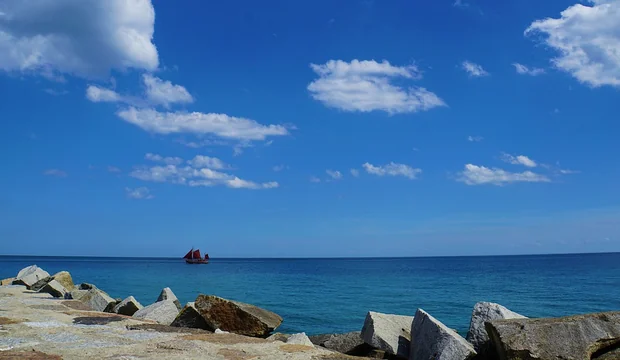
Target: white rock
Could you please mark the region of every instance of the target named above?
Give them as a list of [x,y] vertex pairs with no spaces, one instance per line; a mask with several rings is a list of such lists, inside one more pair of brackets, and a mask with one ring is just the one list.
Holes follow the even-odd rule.
[[182,309],[180,302],[176,296],[169,287],[163,288],[156,302],[169,300],[174,302],[180,312],[181,308]]
[[289,337],[286,342],[287,344],[304,345],[312,347],[314,347],[314,345],[308,337],[305,332],[300,333],[294,334]]
[[64,297],[67,292],[67,289],[59,282],[55,280],[52,280],[49,282],[43,287],[38,291],[41,293],[47,293],[57,298],[61,298]]
[[409,354],[409,345],[411,337],[410,332],[414,317],[410,316],[395,315],[379,313],[371,311],[367,314],[361,334],[363,341],[374,348],[382,350],[388,353],[406,358]]
[[445,325],[421,309],[418,309],[414,318],[411,331],[411,343],[409,360],[463,360],[470,359],[477,354],[472,345],[454,331],[445,326]]
[[219,328],[217,329],[215,329],[214,333],[217,334],[229,334],[229,332],[227,331],[220,330]]
[[143,308],[143,307],[133,296],[129,296],[115,306],[112,311],[114,313],[130,316],[134,315],[137,311]]
[[491,348],[489,341],[489,337],[485,328],[485,322],[495,320],[506,319],[527,318],[510,310],[499,304],[488,302],[478,302],[474,307],[472,314],[469,330],[466,338],[474,347],[477,352],[482,353],[487,353]]
[[170,325],[175,319],[178,315],[179,311],[173,301],[166,300],[164,301],[156,302],[139,310],[133,314],[133,317],[139,319],[152,320],[164,325]]
[[71,294],[74,299],[76,298],[74,295],[80,296],[78,300],[90,306],[93,310],[102,312],[105,311],[111,311],[114,305],[116,305],[116,301],[103,291],[97,288],[93,288],[83,293],[79,293],[74,290]]
[[32,265],[20,270],[18,274],[13,282],[14,285],[24,285],[28,288],[35,283],[40,280],[46,278],[50,276],[50,274],[36,265]]

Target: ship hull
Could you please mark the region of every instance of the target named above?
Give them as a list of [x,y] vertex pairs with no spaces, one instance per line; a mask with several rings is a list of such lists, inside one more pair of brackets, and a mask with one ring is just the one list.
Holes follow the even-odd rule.
[[186,263],[189,264],[208,264],[209,262],[209,260],[205,259],[185,259]]

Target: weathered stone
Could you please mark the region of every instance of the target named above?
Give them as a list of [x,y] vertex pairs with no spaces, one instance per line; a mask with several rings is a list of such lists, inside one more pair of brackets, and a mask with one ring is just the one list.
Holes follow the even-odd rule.
[[389,353],[405,358],[409,357],[409,346],[411,338],[410,332],[414,317],[410,316],[395,315],[379,313],[370,311],[367,315],[361,333],[362,340],[369,345],[377,349],[383,350]]
[[271,341],[280,341],[286,343],[289,338],[292,335],[280,333],[278,332],[279,333],[275,333],[266,338],[266,340]]
[[477,354],[472,345],[454,331],[421,309],[418,309],[414,317],[411,332],[410,360],[426,360],[430,359],[439,360],[460,360],[471,359]]
[[314,347],[314,345],[305,333],[306,332],[301,332],[303,333],[299,333],[290,335],[286,342],[288,344],[304,345]]
[[52,278],[60,283],[63,287],[69,291],[73,290],[75,287],[73,280],[69,272],[65,271],[60,271],[52,276]]
[[368,347],[362,345],[365,344],[361,337],[361,332],[348,332],[350,333],[338,334],[327,334],[310,336],[310,340],[316,345],[321,346],[330,350],[351,355],[363,355],[368,351]]
[[57,298],[64,298],[64,297],[67,292],[67,290],[62,284],[55,280],[51,280],[51,281],[47,283],[44,287],[39,290],[39,292],[43,293],[47,293]]
[[51,275],[36,265],[31,265],[19,271],[19,272],[12,284],[15,285],[25,285],[28,289],[39,280],[46,278]]
[[163,289],[162,290],[157,300],[157,302],[161,301],[165,301],[168,300],[173,301],[179,311],[183,310],[181,304],[176,296],[169,287],[167,287]]
[[111,310],[116,303],[116,301],[103,291],[97,288],[93,288],[83,293],[78,293],[75,291],[71,293],[74,297],[74,293],[79,296],[79,298],[73,297],[75,299],[79,300],[83,302],[96,311],[107,312],[111,311]]
[[130,316],[135,315],[133,314],[144,307],[132,296],[130,296],[115,305],[112,311],[114,313]]
[[209,330],[209,327],[196,308],[194,302],[188,302],[185,306],[179,313],[170,326],[176,327],[195,328],[200,329]]
[[148,306],[144,307],[133,314],[133,317],[139,319],[151,320],[164,325],[170,325],[174,321],[177,316],[179,312],[176,306],[173,301],[159,301],[161,302],[156,302]]
[[557,318],[496,320],[486,323],[486,329],[492,342],[495,346],[501,360],[518,360],[527,359],[554,360],[617,359],[620,342],[620,312],[606,312]]
[[0,280],[0,286],[4,286],[11,285],[15,279],[16,278],[5,278],[7,279]]
[[49,276],[39,280],[30,286],[29,289],[33,291],[38,291],[40,290],[51,281],[53,280],[53,277]]
[[95,285],[87,283],[81,283],[78,287],[79,290],[89,290],[94,288],[98,288]]
[[279,326],[283,319],[278,315],[274,313],[256,306],[209,295],[199,295],[195,302],[196,308],[207,324],[210,330],[220,329],[241,335],[262,337],[267,335]]
[[70,293],[71,299],[75,300],[79,300],[88,293],[89,290],[82,290],[75,288],[74,290],[70,291]]
[[501,305],[489,302],[478,302],[474,307],[472,314],[469,330],[467,334],[466,340],[470,342],[474,348],[481,356],[486,357],[492,356],[495,350],[489,340],[489,337],[485,328],[485,322],[495,320],[521,318],[525,318],[525,317],[508,309]]

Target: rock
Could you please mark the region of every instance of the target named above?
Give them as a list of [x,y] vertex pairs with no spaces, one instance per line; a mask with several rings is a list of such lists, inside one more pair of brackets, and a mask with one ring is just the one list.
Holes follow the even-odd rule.
[[176,318],[179,312],[176,306],[173,301],[168,301],[164,301],[156,302],[148,306],[144,307],[133,314],[133,317],[139,319],[156,321],[157,323],[165,325],[170,325]]
[[183,310],[181,304],[176,296],[169,287],[163,288],[156,302],[168,300],[173,301],[179,311]]
[[484,357],[492,356],[494,349],[489,340],[489,338],[485,328],[485,322],[495,320],[506,319],[525,318],[525,317],[508,309],[501,305],[489,302],[478,302],[474,307],[472,314],[469,330],[467,334],[466,340],[470,342],[478,353],[479,354]]
[[620,336],[620,312],[606,312],[591,314],[579,315],[556,318],[496,320],[486,323],[486,330],[494,345],[501,360],[534,359],[547,360],[616,359],[620,358],[619,350]]
[[266,336],[281,324],[282,319],[279,315],[252,305],[225,299],[216,296],[206,295],[199,295],[195,302],[196,308],[207,324],[210,330],[220,329],[242,335],[260,337]]
[[361,336],[364,342],[373,347],[404,358],[409,357],[409,345],[411,338],[410,332],[414,317],[410,316],[395,315],[379,313],[370,311],[367,315],[361,332]]
[[15,279],[16,278],[5,278],[7,279],[0,280],[0,286],[3,286],[12,285],[12,284]]
[[51,281],[47,283],[44,287],[39,290],[39,292],[43,293],[47,293],[57,298],[64,298],[66,293],[67,293],[67,289],[59,282],[55,280],[51,280]]
[[60,283],[67,291],[72,291],[75,287],[72,278],[69,272],[65,271],[60,271],[52,276],[52,278]]
[[302,345],[313,347],[315,346],[304,332],[301,333],[297,333],[297,334],[290,335],[287,341],[286,342],[287,344]]
[[112,312],[123,315],[131,316],[139,310],[144,307],[132,296],[130,296],[115,305]]
[[39,280],[46,278],[51,275],[36,265],[31,265],[19,271],[19,272],[12,284],[15,285],[25,285],[29,290],[31,285],[35,284]]
[[275,333],[266,338],[266,340],[271,341],[280,341],[286,343],[288,339],[291,335],[287,334],[279,333],[280,332],[276,333]]
[[177,327],[194,328],[208,330],[209,327],[196,308],[194,302],[188,302],[179,313],[170,326]]
[[[86,292],[84,293],[79,293],[74,290],[71,294],[73,298],[78,300],[86,304],[94,310],[102,312],[110,312],[115,304],[116,306],[116,301],[103,291],[94,287],[89,290],[81,290]],[[75,298],[74,294],[79,296]]]
[[461,360],[470,359],[477,355],[472,345],[454,331],[450,329],[423,310],[419,308],[414,317],[411,333],[410,360],[426,360],[430,359],[439,360]]
[[96,286],[92,284],[86,283],[81,283],[78,287],[78,289],[83,290],[90,290],[96,288]]
[[33,291],[38,291],[42,289],[48,283],[53,280],[53,277],[49,276],[42,279],[41,279],[30,286],[29,289]]
[[230,332],[225,331],[221,330],[218,328],[219,329],[215,329],[214,333],[217,334],[230,334]]
[[361,337],[361,332],[348,332],[350,333],[338,334],[328,334],[312,336],[309,338],[314,344],[328,349],[334,351],[350,355],[363,355],[368,351],[368,347],[362,345],[365,344]]
[[71,299],[78,300],[79,300],[85,295],[88,293],[88,290],[82,290],[75,288],[74,290],[70,291],[70,293]]

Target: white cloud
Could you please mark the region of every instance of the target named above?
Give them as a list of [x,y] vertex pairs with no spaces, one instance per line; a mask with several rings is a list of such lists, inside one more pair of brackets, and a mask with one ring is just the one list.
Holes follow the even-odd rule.
[[184,160],[178,157],[161,157],[163,156],[156,154],[148,153],[145,155],[145,159],[155,162],[160,162],[169,165],[177,165],[182,164]]
[[183,86],[173,84],[169,81],[162,80],[149,74],[143,74],[143,80],[146,87],[146,96],[150,103],[160,105],[167,107],[171,104],[178,103],[190,103],[194,101],[193,97],[190,94]]
[[472,135],[468,136],[467,140],[470,142],[479,142],[483,140],[484,138],[481,136],[470,136]]
[[152,199],[155,197],[150,193],[150,191],[147,187],[129,188],[125,188],[125,189],[127,197],[133,199],[141,199],[145,200]]
[[99,87],[92,85],[88,85],[86,92],[86,96],[90,101],[95,102],[117,102],[122,100],[122,98],[119,94],[112,90]]
[[223,138],[241,140],[264,140],[269,136],[281,136],[290,134],[283,125],[263,125],[251,119],[234,117],[224,114],[192,112],[160,112],[153,109],[141,109],[130,107],[116,113],[120,118],[147,131],[161,134],[184,133],[215,135]]
[[365,170],[370,174],[381,176],[402,176],[406,177],[410,179],[416,179],[417,175],[423,171],[421,169],[413,168],[409,166],[404,164],[400,164],[392,162],[388,164],[381,166],[376,166],[371,164],[367,162],[362,165]]
[[121,171],[121,169],[117,167],[113,166],[108,166],[107,169],[108,172],[113,173],[120,173]]
[[471,164],[467,164],[457,180],[463,182],[468,185],[479,185],[483,184],[502,185],[515,182],[550,182],[550,179],[543,175],[537,174],[530,171],[526,171],[519,173],[513,173],[497,168],[488,168],[483,166],[479,166]]
[[355,177],[359,177],[360,173],[358,169],[350,169],[350,171],[351,175]]
[[155,12],[150,0],[53,0],[3,0],[0,4],[0,42],[0,70],[33,73],[58,79],[57,73],[65,73],[87,78],[104,77],[113,69],[122,70],[130,68],[153,70],[158,68],[158,55],[156,47],[152,42],[154,30]]
[[339,180],[343,178],[343,176],[341,172],[339,171],[330,170],[326,170],[327,175],[329,175],[332,179],[337,180]]
[[206,168],[219,170],[229,168],[226,164],[218,158],[200,155],[196,155],[192,160],[187,161],[190,165],[196,168]]
[[49,169],[44,171],[44,175],[58,177],[67,177],[68,175],[66,172],[58,169]]
[[545,70],[541,68],[530,68],[526,66],[519,63],[513,63],[512,65],[514,66],[517,73],[520,74],[524,75],[537,76],[545,73]]
[[577,170],[564,169],[560,169],[559,172],[559,173],[564,175],[571,174],[578,174],[581,172]]
[[594,87],[608,85],[620,87],[620,20],[620,1],[614,0],[592,0],[591,5],[575,4],[562,11],[559,18],[548,18],[534,21],[525,31],[525,35],[538,34],[543,35],[545,43],[550,47],[556,50],[559,54],[551,60],[555,67],[570,74],[579,81]]
[[286,168],[287,168],[284,164],[280,164],[280,165],[273,166],[273,171],[278,172],[279,172],[285,169]]
[[443,101],[435,94],[421,87],[413,86],[406,88],[390,83],[394,79],[404,79],[413,80],[421,77],[419,70],[413,65],[400,67],[391,65],[388,61],[377,62],[373,60],[354,60],[347,62],[340,60],[331,60],[322,65],[310,64],[311,68],[320,77],[308,85],[311,96],[327,106],[350,112],[360,112],[383,111],[391,114],[400,113],[412,113],[446,105]]
[[482,66],[469,61],[464,61],[462,64],[462,68],[472,77],[478,77],[489,76],[490,74],[485,70],[484,70]]
[[537,163],[533,160],[526,156],[522,155],[514,156],[506,153],[502,153],[501,160],[508,163],[516,165],[522,165],[528,167],[536,167]]
[[315,183],[319,183],[322,181],[317,177],[315,176],[311,176],[309,180],[310,182]]

